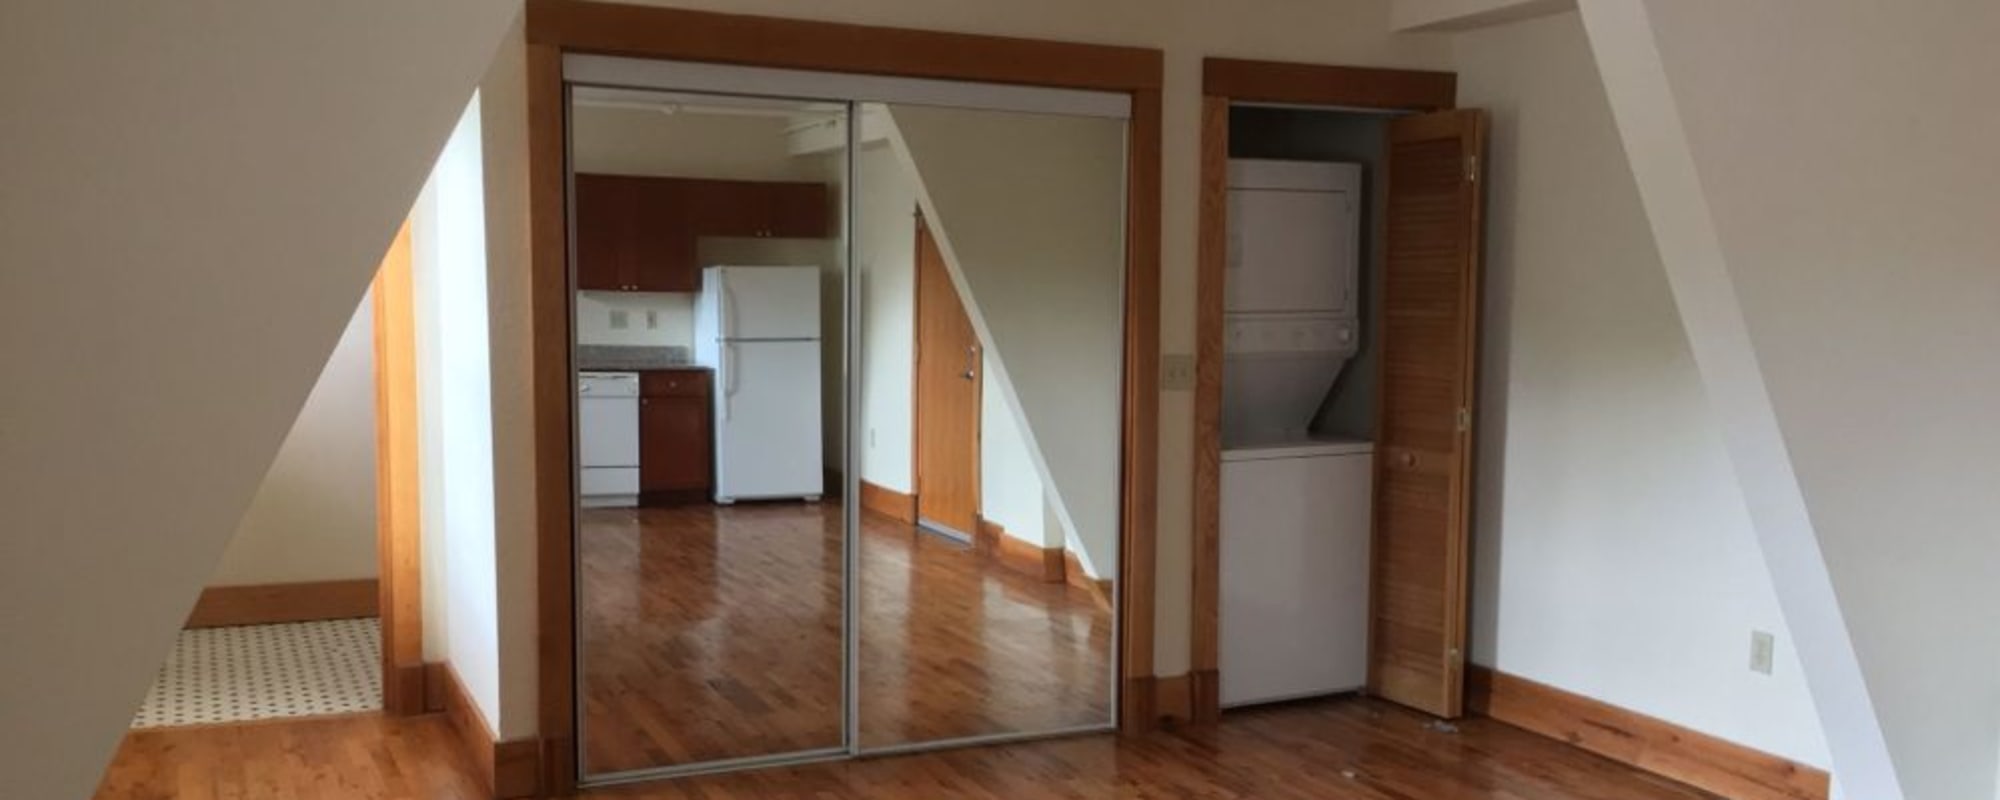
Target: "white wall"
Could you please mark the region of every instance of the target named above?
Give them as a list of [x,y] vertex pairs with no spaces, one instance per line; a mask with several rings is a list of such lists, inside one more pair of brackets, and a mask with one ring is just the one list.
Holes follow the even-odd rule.
[[0,175],[0,241],[7,242],[7,266],[0,270],[0,370],[24,390],[0,394],[0,650],[0,762],[13,796],[41,798],[87,797],[203,585],[210,576],[326,361],[517,2],[231,3],[193,0],[172,4],[12,3],[0,5]]
[[853,233],[861,316],[860,369],[862,412],[858,461],[862,479],[899,492],[913,493],[913,398],[915,263],[914,218],[917,207],[916,184],[887,143],[863,147],[855,161],[856,199]]
[[488,329],[486,234],[480,104],[476,95],[448,142],[411,216],[413,301],[416,322],[420,465],[425,562],[433,571],[425,576],[426,604],[441,624],[426,635],[427,645],[434,639],[490,727],[500,720],[498,566],[495,508],[491,372]]
[[[1390,67],[1449,68],[1450,42],[1443,36],[1391,34],[1389,0],[1263,0],[1252,14],[1237,6],[1201,0],[1107,0],[1082,6],[1066,0],[1021,0],[1003,5],[924,2],[920,0],[872,0],[805,6],[786,0],[648,0],[656,4],[728,12],[1158,48],[1166,52],[1163,100],[1162,350],[1167,353],[1193,353],[1195,261],[1202,58],[1220,56]],[[1155,671],[1163,676],[1185,673],[1189,662],[1191,565],[1192,393],[1163,391],[1160,399],[1159,482]],[[514,276],[511,303],[518,317],[495,325],[510,332],[495,348],[529,349],[525,276]],[[490,202],[517,206],[524,189],[509,187]],[[517,251],[506,256],[526,269],[527,256]],[[489,83],[486,102],[499,103]]]
[[374,578],[378,572],[376,497],[375,379],[372,298],[364,295],[313,388],[209,581],[210,586],[248,585]]
[[1121,120],[908,106],[889,107],[891,144],[916,178],[918,197],[974,327],[986,349],[986,369],[1015,415],[1044,490],[1097,566],[1116,565],[1118,539],[1122,345],[1125,123]]
[[[659,346],[692,347],[695,294],[689,293],[658,293],[586,291],[576,293],[575,325],[577,343],[582,345]],[[613,313],[624,313],[626,328],[615,328]]]
[[[1494,122],[1488,159],[1486,281],[1475,546],[1473,658],[1476,662],[1823,768],[1830,763],[1817,719],[1684,331],[1578,15],[1565,14],[1458,35],[1459,105],[1488,109]],[[1770,677],[1748,670],[1751,630],[1777,633],[1778,667]]]
[[529,211],[527,185],[524,30],[517,14],[480,86],[481,140],[486,191],[487,279],[493,437],[495,524],[499,624],[500,714],[494,730],[504,741],[529,737],[536,731],[538,719],[536,593],[531,589],[537,582],[533,376],[533,350],[521,344],[530,338]]
[[1972,100],[1991,93],[2000,7],[1980,2],[1889,4],[1852,0],[1718,4],[1606,0],[1582,5],[1596,55],[1700,366],[1751,505],[1760,542],[1800,650],[1841,780],[1856,797],[1935,799],[1991,797],[2000,732],[2000,536],[1993,535],[2000,471],[2000,427],[1992,424],[1991,397],[2000,391],[1992,321],[1999,303],[2000,161],[1991,157],[2000,109]]
[[[865,146],[856,162],[857,208],[853,222],[861,305],[862,450],[859,457],[862,479],[899,492],[914,492],[913,455],[914,434],[913,381],[915,314],[915,214],[918,204],[917,178],[889,144]],[[1001,384],[996,370],[982,367],[980,515],[1001,525],[1009,535],[1040,547],[1064,548],[1060,526],[1049,526],[1041,478],[1009,400],[1012,389]],[[945,222],[933,220],[933,233],[941,235]]]

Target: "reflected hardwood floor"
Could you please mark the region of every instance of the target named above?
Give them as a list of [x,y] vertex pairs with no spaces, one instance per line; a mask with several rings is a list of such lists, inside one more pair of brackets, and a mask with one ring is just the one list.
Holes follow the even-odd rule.
[[[841,506],[830,502],[585,510],[580,518],[583,753],[587,770],[595,774],[747,756],[841,747]],[[860,585],[861,743],[869,747],[988,734],[1056,730],[1111,722],[1111,615],[1089,592],[1011,572],[967,549],[879,515],[863,513]]]
[[[584,797],[625,800],[768,798],[935,800],[954,798],[1045,800],[1088,798],[1254,798],[1274,800],[1717,800],[1707,794],[1487,719],[1464,720],[1456,733],[1428,730],[1425,717],[1368,699],[1338,699],[1232,713],[1218,726],[1124,738],[1100,736],[814,765],[589,792]],[[98,800],[218,800],[222,798],[321,798],[347,800],[458,800],[482,796],[447,722],[441,716],[394,719],[371,716],[129,733],[98,795]]]

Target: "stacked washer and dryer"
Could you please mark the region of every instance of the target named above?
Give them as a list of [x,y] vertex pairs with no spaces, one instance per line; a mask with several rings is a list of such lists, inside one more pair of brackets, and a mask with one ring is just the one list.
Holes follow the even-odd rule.
[[1229,164],[1229,247],[1226,286],[1222,432],[1220,610],[1220,696],[1225,707],[1357,690],[1366,683],[1367,663],[1373,452],[1371,441],[1316,433],[1312,425],[1347,364],[1360,350],[1365,321],[1360,297],[1362,168],[1359,164],[1237,159]]

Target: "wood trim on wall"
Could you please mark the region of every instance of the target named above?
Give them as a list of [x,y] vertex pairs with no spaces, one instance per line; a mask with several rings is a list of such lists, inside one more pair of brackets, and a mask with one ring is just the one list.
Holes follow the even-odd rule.
[[1210,58],[1204,60],[1204,91],[1199,164],[1196,314],[1196,380],[1193,427],[1194,440],[1191,670],[1193,686],[1190,715],[1200,723],[1220,719],[1219,676],[1221,476],[1221,419],[1224,341],[1224,293],[1227,265],[1227,189],[1229,109],[1233,102],[1276,103],[1419,112],[1455,106],[1457,77],[1452,73]]
[[1218,58],[1203,59],[1203,94],[1222,97],[1233,101],[1414,111],[1430,111],[1456,107],[1456,74],[1451,72],[1409,70]]
[[487,723],[454,669],[447,663],[432,663],[422,666],[425,707],[446,714],[474,766],[474,772],[495,800],[507,800],[542,796],[539,782],[542,772],[540,743],[535,739],[499,740]]
[[383,709],[390,715],[411,715],[423,712],[422,546],[415,319],[413,295],[411,225],[406,221],[398,232],[378,270],[373,287],[377,501],[378,601],[380,615]]
[[860,504],[864,510],[881,514],[904,524],[915,524],[917,517],[915,496],[863,480],[860,484]]
[[204,589],[185,624],[186,629],[300,622],[377,616],[379,609],[378,581],[364,579],[211,587]]
[[528,0],[526,10],[530,212],[538,545],[539,713],[545,788],[556,795],[574,789],[574,613],[571,436],[574,410],[569,358],[570,306],[566,234],[562,52],[579,52],[841,72],[1129,92],[1132,99],[1128,146],[1123,397],[1120,576],[1117,584],[1124,691],[1121,730],[1134,733],[1151,727],[1157,494],[1162,55],[1156,50],[816,22],[565,0]]
[[1002,525],[980,516],[977,521],[974,545],[980,554],[1009,570],[1044,582],[1065,583],[1065,550],[1058,548],[1043,548],[1007,533]]
[[1827,800],[1831,787],[1827,772],[1577,694],[1477,665],[1467,666],[1467,706],[1470,711],[1592,752],[1618,762],[1734,800]]
[[533,41],[535,6],[529,8],[530,43],[526,47],[530,214],[530,264],[537,521],[538,730],[542,743],[543,785],[550,795],[566,796],[576,789],[575,721],[574,472],[571,448],[575,413],[570,340],[572,327],[566,205],[566,109],[559,47]]
[[1161,52],[1149,49],[812,21],[573,0],[529,0],[527,7],[527,42],[561,48],[566,51],[793,69],[1113,91],[1160,88],[1163,80]]

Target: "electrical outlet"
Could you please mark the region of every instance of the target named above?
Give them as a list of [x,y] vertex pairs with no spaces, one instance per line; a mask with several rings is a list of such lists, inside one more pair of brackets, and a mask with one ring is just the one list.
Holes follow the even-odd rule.
[[1775,645],[1775,639],[1773,634],[1763,631],[1753,631],[1752,635],[1750,665],[1751,671],[1770,676],[1773,672],[1773,668]]
[[1193,391],[1196,381],[1194,356],[1187,354],[1164,354],[1161,360],[1161,377],[1162,389],[1168,391]]
[[658,311],[650,310],[645,311],[645,325],[647,330],[657,330],[659,326],[658,319]]
[[613,310],[609,312],[609,328],[615,330],[624,330],[629,328],[629,321],[628,312],[621,310]]
[[868,430],[868,445],[870,449],[875,448],[877,442],[876,429],[871,426]]

